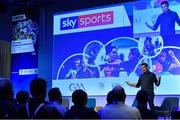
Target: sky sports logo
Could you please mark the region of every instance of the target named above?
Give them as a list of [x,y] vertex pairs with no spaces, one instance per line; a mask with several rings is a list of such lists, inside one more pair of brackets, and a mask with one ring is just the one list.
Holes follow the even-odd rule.
[[61,18],[60,21],[60,29],[63,30],[73,29],[82,28],[95,26],[99,26],[104,25],[113,24],[114,18],[113,11],[109,11],[107,12],[103,12],[92,14],[83,15],[70,17],[65,18]]

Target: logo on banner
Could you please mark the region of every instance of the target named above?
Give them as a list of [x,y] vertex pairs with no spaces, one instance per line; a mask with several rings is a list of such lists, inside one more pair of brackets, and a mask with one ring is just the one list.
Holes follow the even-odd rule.
[[106,12],[101,12],[93,14],[82,15],[78,16],[69,17],[65,18],[61,18],[60,21],[61,25],[60,23],[60,29],[63,30],[73,29],[82,28],[94,26],[99,26],[104,25],[113,24],[114,19],[113,15],[113,11],[110,11]]
[[25,20],[26,19],[26,15],[25,14],[22,14],[18,15],[12,16],[12,20],[13,22],[16,21]]
[[72,91],[74,91],[78,89],[82,89],[82,90],[86,91],[86,90],[83,84],[81,83],[71,83],[69,86],[69,90]]
[[102,82],[101,81],[98,85],[99,90],[103,90],[105,88],[105,84]]

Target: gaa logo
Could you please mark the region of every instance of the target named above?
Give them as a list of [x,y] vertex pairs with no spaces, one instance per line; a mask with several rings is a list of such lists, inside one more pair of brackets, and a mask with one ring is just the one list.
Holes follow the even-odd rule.
[[69,90],[72,91],[74,91],[78,89],[82,89],[82,90],[86,91],[86,90],[83,84],[81,83],[71,83],[69,86]]

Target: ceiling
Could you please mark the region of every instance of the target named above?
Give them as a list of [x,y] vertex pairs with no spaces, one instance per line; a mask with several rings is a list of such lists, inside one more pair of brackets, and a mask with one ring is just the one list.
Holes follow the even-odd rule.
[[10,9],[15,8],[32,7],[36,6],[41,7],[52,4],[56,4],[57,3],[62,6],[69,4],[74,5],[78,5],[76,4],[80,5],[89,6],[104,5],[118,3],[134,1],[136,0],[0,0],[0,12],[5,12]]
[[7,11],[7,10],[13,8],[11,7],[15,8],[13,7],[17,8],[18,6],[19,8],[22,7],[28,7],[37,6],[41,6],[46,4],[50,4],[54,2],[56,2],[59,0],[0,0],[0,12]]

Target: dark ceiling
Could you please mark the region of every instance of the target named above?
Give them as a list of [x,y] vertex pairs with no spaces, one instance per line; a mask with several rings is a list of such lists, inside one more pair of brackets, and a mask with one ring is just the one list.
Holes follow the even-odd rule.
[[29,7],[38,6],[42,6],[46,4],[53,4],[51,3],[59,1],[57,0],[0,0],[0,12],[3,12],[13,8]]
[[76,7],[74,6],[78,5],[79,7],[79,5],[87,7],[105,5],[119,3],[134,1],[136,0],[0,0],[0,12],[6,12],[6,11],[11,9],[14,8],[20,8],[29,7],[33,7],[38,6],[36,7],[41,7],[52,4],[57,4],[57,3],[61,6],[66,6],[68,5]]

